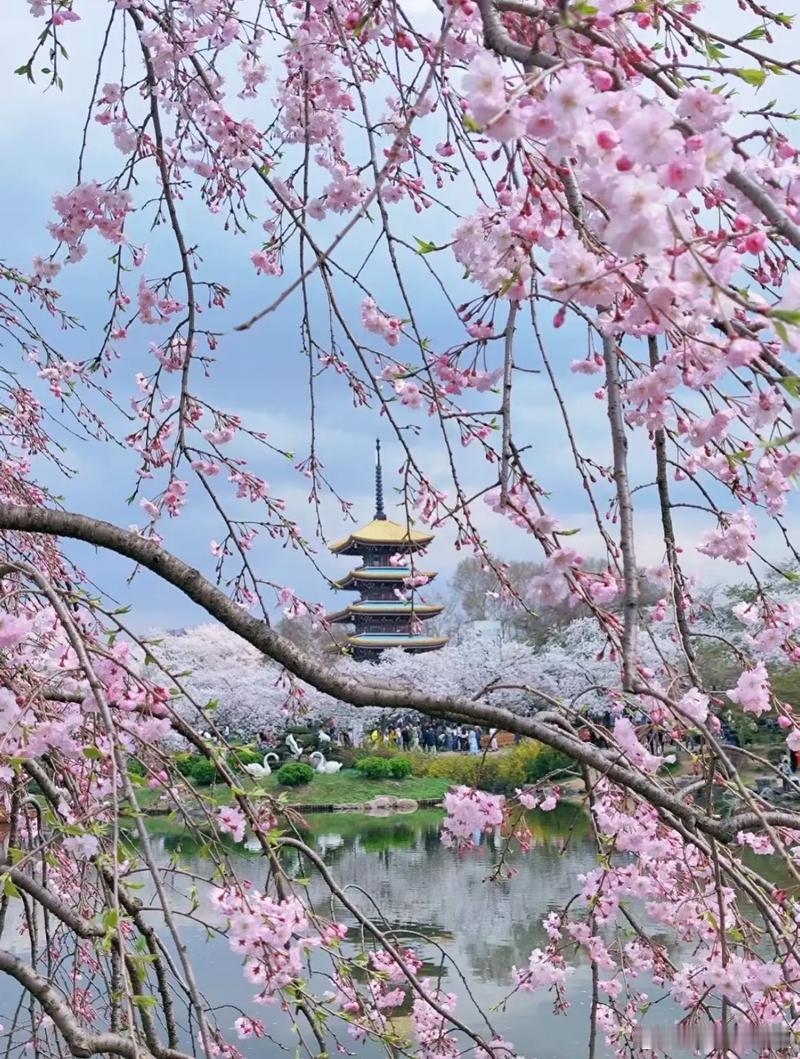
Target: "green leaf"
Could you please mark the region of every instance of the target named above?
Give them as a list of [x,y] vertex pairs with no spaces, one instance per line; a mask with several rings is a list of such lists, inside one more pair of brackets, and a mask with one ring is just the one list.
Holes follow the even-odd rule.
[[759,26],[749,32],[744,36],[743,40],[755,40],[764,38],[766,35],[766,28],[762,26]]
[[764,448],[768,451],[785,446],[791,442],[794,438],[794,434],[790,435],[784,435],[776,437],[776,438],[765,443]]
[[784,387],[789,394],[795,398],[800,398],[800,377],[796,376],[787,376],[779,380],[780,384]]
[[469,132],[481,132],[482,128],[470,114],[465,114],[463,120],[464,128]]
[[775,330],[785,345],[789,345],[789,341],[790,341],[788,333],[784,324],[779,321],[775,323]]
[[800,582],[800,573],[792,571],[780,571],[783,577],[788,581],[794,583]]
[[800,326],[800,311],[796,310],[785,310],[775,308],[770,311],[770,317],[780,321],[791,326]]
[[580,2],[575,4],[573,9],[576,13],[585,17],[592,17],[598,14],[599,9],[597,7],[585,2]]
[[12,898],[18,898],[21,896],[17,887],[13,882],[8,874],[3,875],[3,892],[5,896]]
[[83,753],[86,758],[90,760],[103,760],[105,756],[99,748],[95,746],[88,746],[83,748]]
[[133,995],[132,1000],[139,1008],[152,1008],[157,1004],[156,999],[151,995]]
[[764,83],[767,77],[767,73],[763,69],[757,68],[741,68],[734,71],[736,75],[747,83],[757,88],[761,87]]
[[578,528],[564,530],[558,529],[553,532],[558,536],[572,536],[577,534],[582,531]]
[[440,249],[434,243],[414,237],[418,247],[418,253],[422,255],[428,254],[436,251]]
[[114,930],[118,927],[120,920],[119,909],[111,908],[106,911],[103,916],[102,921],[103,926],[106,931],[110,931]]

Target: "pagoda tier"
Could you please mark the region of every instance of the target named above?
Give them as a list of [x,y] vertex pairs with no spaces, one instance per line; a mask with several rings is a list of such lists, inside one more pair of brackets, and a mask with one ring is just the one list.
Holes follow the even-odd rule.
[[399,616],[407,620],[411,620],[415,617],[419,620],[424,620],[438,615],[445,607],[440,604],[418,604],[408,600],[398,600],[362,599],[329,616],[328,620],[332,623],[343,622],[352,623],[361,616],[376,615],[384,615]]
[[[395,587],[402,584],[406,578],[412,576],[412,570],[410,566],[384,566],[382,567],[360,567],[350,572],[343,578],[333,582],[336,588],[348,590],[362,591],[365,584],[380,584],[385,587],[390,587],[393,593]],[[417,573],[428,578],[429,582],[435,578],[436,573],[428,571],[418,571]]]
[[360,555],[366,550],[389,548],[387,556],[399,552],[406,553],[418,550],[427,546],[433,539],[433,535],[416,531],[384,517],[377,517],[360,529],[354,531],[347,537],[332,544],[329,549],[336,554]]
[[[421,623],[442,613],[443,605],[420,602],[413,598],[403,599],[407,579],[421,574],[411,564],[411,555],[427,546],[434,536],[388,519],[384,511],[380,446],[378,441],[376,465],[376,511],[372,521],[329,547],[334,554],[360,556],[363,564],[333,584],[338,588],[357,592],[360,598],[328,617],[332,623],[345,623],[353,626],[353,633],[347,637],[346,643],[354,658],[377,660],[383,650],[396,647],[415,652],[434,650],[444,645],[448,638],[422,635]],[[390,562],[398,556],[405,557],[401,566]],[[436,573],[426,571],[423,575],[430,581]]]

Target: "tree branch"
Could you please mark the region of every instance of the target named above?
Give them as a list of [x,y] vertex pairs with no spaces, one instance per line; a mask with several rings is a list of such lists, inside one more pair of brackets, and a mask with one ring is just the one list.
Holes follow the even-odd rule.
[[624,582],[622,662],[623,688],[627,691],[633,690],[636,680],[636,645],[638,626],[639,589],[634,544],[633,509],[627,465],[627,453],[628,447],[622,403],[617,342],[611,336],[603,336],[603,349],[606,374],[607,408],[612,438],[614,473],[620,522],[620,547],[623,563],[623,578]]
[[[79,1023],[64,998],[51,984],[17,956],[5,950],[0,950],[0,970],[13,978],[35,999],[50,1018],[66,1042],[72,1055],[84,1059],[97,1054],[113,1054],[129,1059],[147,1059],[151,1054],[137,1041],[124,1035],[110,1032],[92,1035]],[[152,1059],[192,1059],[188,1054],[172,1049],[162,1049]]]

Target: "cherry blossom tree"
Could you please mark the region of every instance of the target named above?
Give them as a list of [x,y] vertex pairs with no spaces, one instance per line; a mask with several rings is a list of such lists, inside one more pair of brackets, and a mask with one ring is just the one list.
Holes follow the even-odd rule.
[[[734,3],[492,0],[264,3],[253,0],[28,0],[30,28],[19,33],[18,92],[39,93],[37,129],[47,130],[54,92],[82,76],[91,99],[73,173],[51,174],[54,207],[36,257],[0,265],[0,320],[5,338],[0,429],[3,607],[0,621],[2,793],[6,824],[0,921],[7,932],[16,909],[27,942],[24,956],[4,942],[0,968],[22,991],[8,1051],[164,1059],[239,1055],[232,1031],[199,989],[173,896],[156,861],[140,805],[141,785],[160,787],[188,828],[209,833],[218,944],[239,953],[254,1002],[234,1023],[240,1039],[264,1037],[263,1002],[296,1027],[298,1048],[316,1055],[366,1039],[435,1059],[458,1055],[507,1056],[525,1047],[466,1015],[463,998],[431,988],[380,918],[355,902],[270,798],[247,792],[204,731],[220,732],[201,685],[195,691],[102,590],[77,540],[152,575],[248,645],[296,698],[307,688],[357,709],[414,711],[528,735],[570,756],[583,776],[599,866],[575,884],[575,899],[545,920],[548,942],[513,972],[519,991],[548,990],[563,1011],[577,960],[592,966],[590,1054],[600,1031],[620,1055],[628,1055],[649,1002],[639,984],[646,974],[694,1020],[794,1029],[800,979],[797,899],[770,881],[770,857],[797,883],[800,817],[745,786],[720,738],[719,705],[698,670],[697,572],[711,565],[751,577],[753,638],[727,644],[737,671],[728,694],[747,714],[775,717],[790,750],[800,750],[800,724],[770,683],[764,648],[797,664],[799,612],[773,593],[765,569],[796,577],[791,514],[798,467],[800,314],[800,166],[790,135],[797,46],[791,18],[754,0]],[[290,549],[318,569],[331,515],[352,516],[318,420],[318,391],[329,382],[370,433],[378,413],[402,455],[397,517],[429,524],[494,571],[499,525],[540,565],[520,601],[533,609],[576,603],[594,624],[603,670],[589,691],[609,706],[601,746],[580,739],[574,688],[562,675],[537,688],[542,672],[511,651],[500,681],[447,683],[434,658],[378,666],[328,665],[272,628],[272,610],[325,623],[324,606],[287,586],[281,558]],[[271,373],[285,356],[272,325],[289,318],[302,356],[309,425],[305,450],[297,454],[224,388],[242,333],[268,346]],[[98,465],[121,448],[136,462],[131,480],[108,482],[139,514],[127,528],[75,507],[59,431],[77,432]],[[536,789],[506,799],[462,788],[448,795],[445,841],[466,848],[474,831],[502,828],[523,852],[531,846],[522,810],[548,803]],[[163,747],[175,732],[213,761],[233,800],[218,810],[177,775]],[[106,282],[91,281],[104,326],[69,357],[67,338],[80,323],[56,286],[104,259]],[[691,734],[698,781],[681,790],[635,730],[636,713],[680,744]],[[355,952],[340,923],[311,905],[284,865],[297,855],[359,924],[370,950]],[[242,879],[228,853],[251,832],[270,870]],[[211,245],[212,230],[252,272],[237,294]],[[177,518],[187,540],[202,532],[205,561],[191,564],[165,538]],[[273,458],[294,467],[295,488],[277,496],[262,469]],[[155,895],[158,930],[135,890],[143,872]],[[68,57],[77,42],[96,56],[88,78]],[[535,714],[517,707],[520,687],[549,703]],[[392,1018],[404,1002],[411,1011],[411,1046]],[[643,591],[640,561],[662,592],[653,606]],[[556,419],[537,430],[535,397]],[[120,830],[123,811],[135,823],[136,846]]]

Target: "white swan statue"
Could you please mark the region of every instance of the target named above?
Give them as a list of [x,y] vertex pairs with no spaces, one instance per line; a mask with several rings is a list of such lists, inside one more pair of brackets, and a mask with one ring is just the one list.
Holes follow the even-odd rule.
[[273,753],[268,753],[264,756],[262,765],[256,762],[244,766],[244,771],[255,779],[261,779],[271,775],[272,770],[270,766],[270,760],[273,759],[276,763],[280,760],[277,754]]
[[337,773],[341,770],[342,766],[341,762],[326,761],[324,756],[321,752],[317,751],[310,755],[310,760],[315,771],[319,774],[333,774]]
[[302,755],[302,749],[297,742],[293,734],[289,733],[284,741],[292,756],[297,759]]

